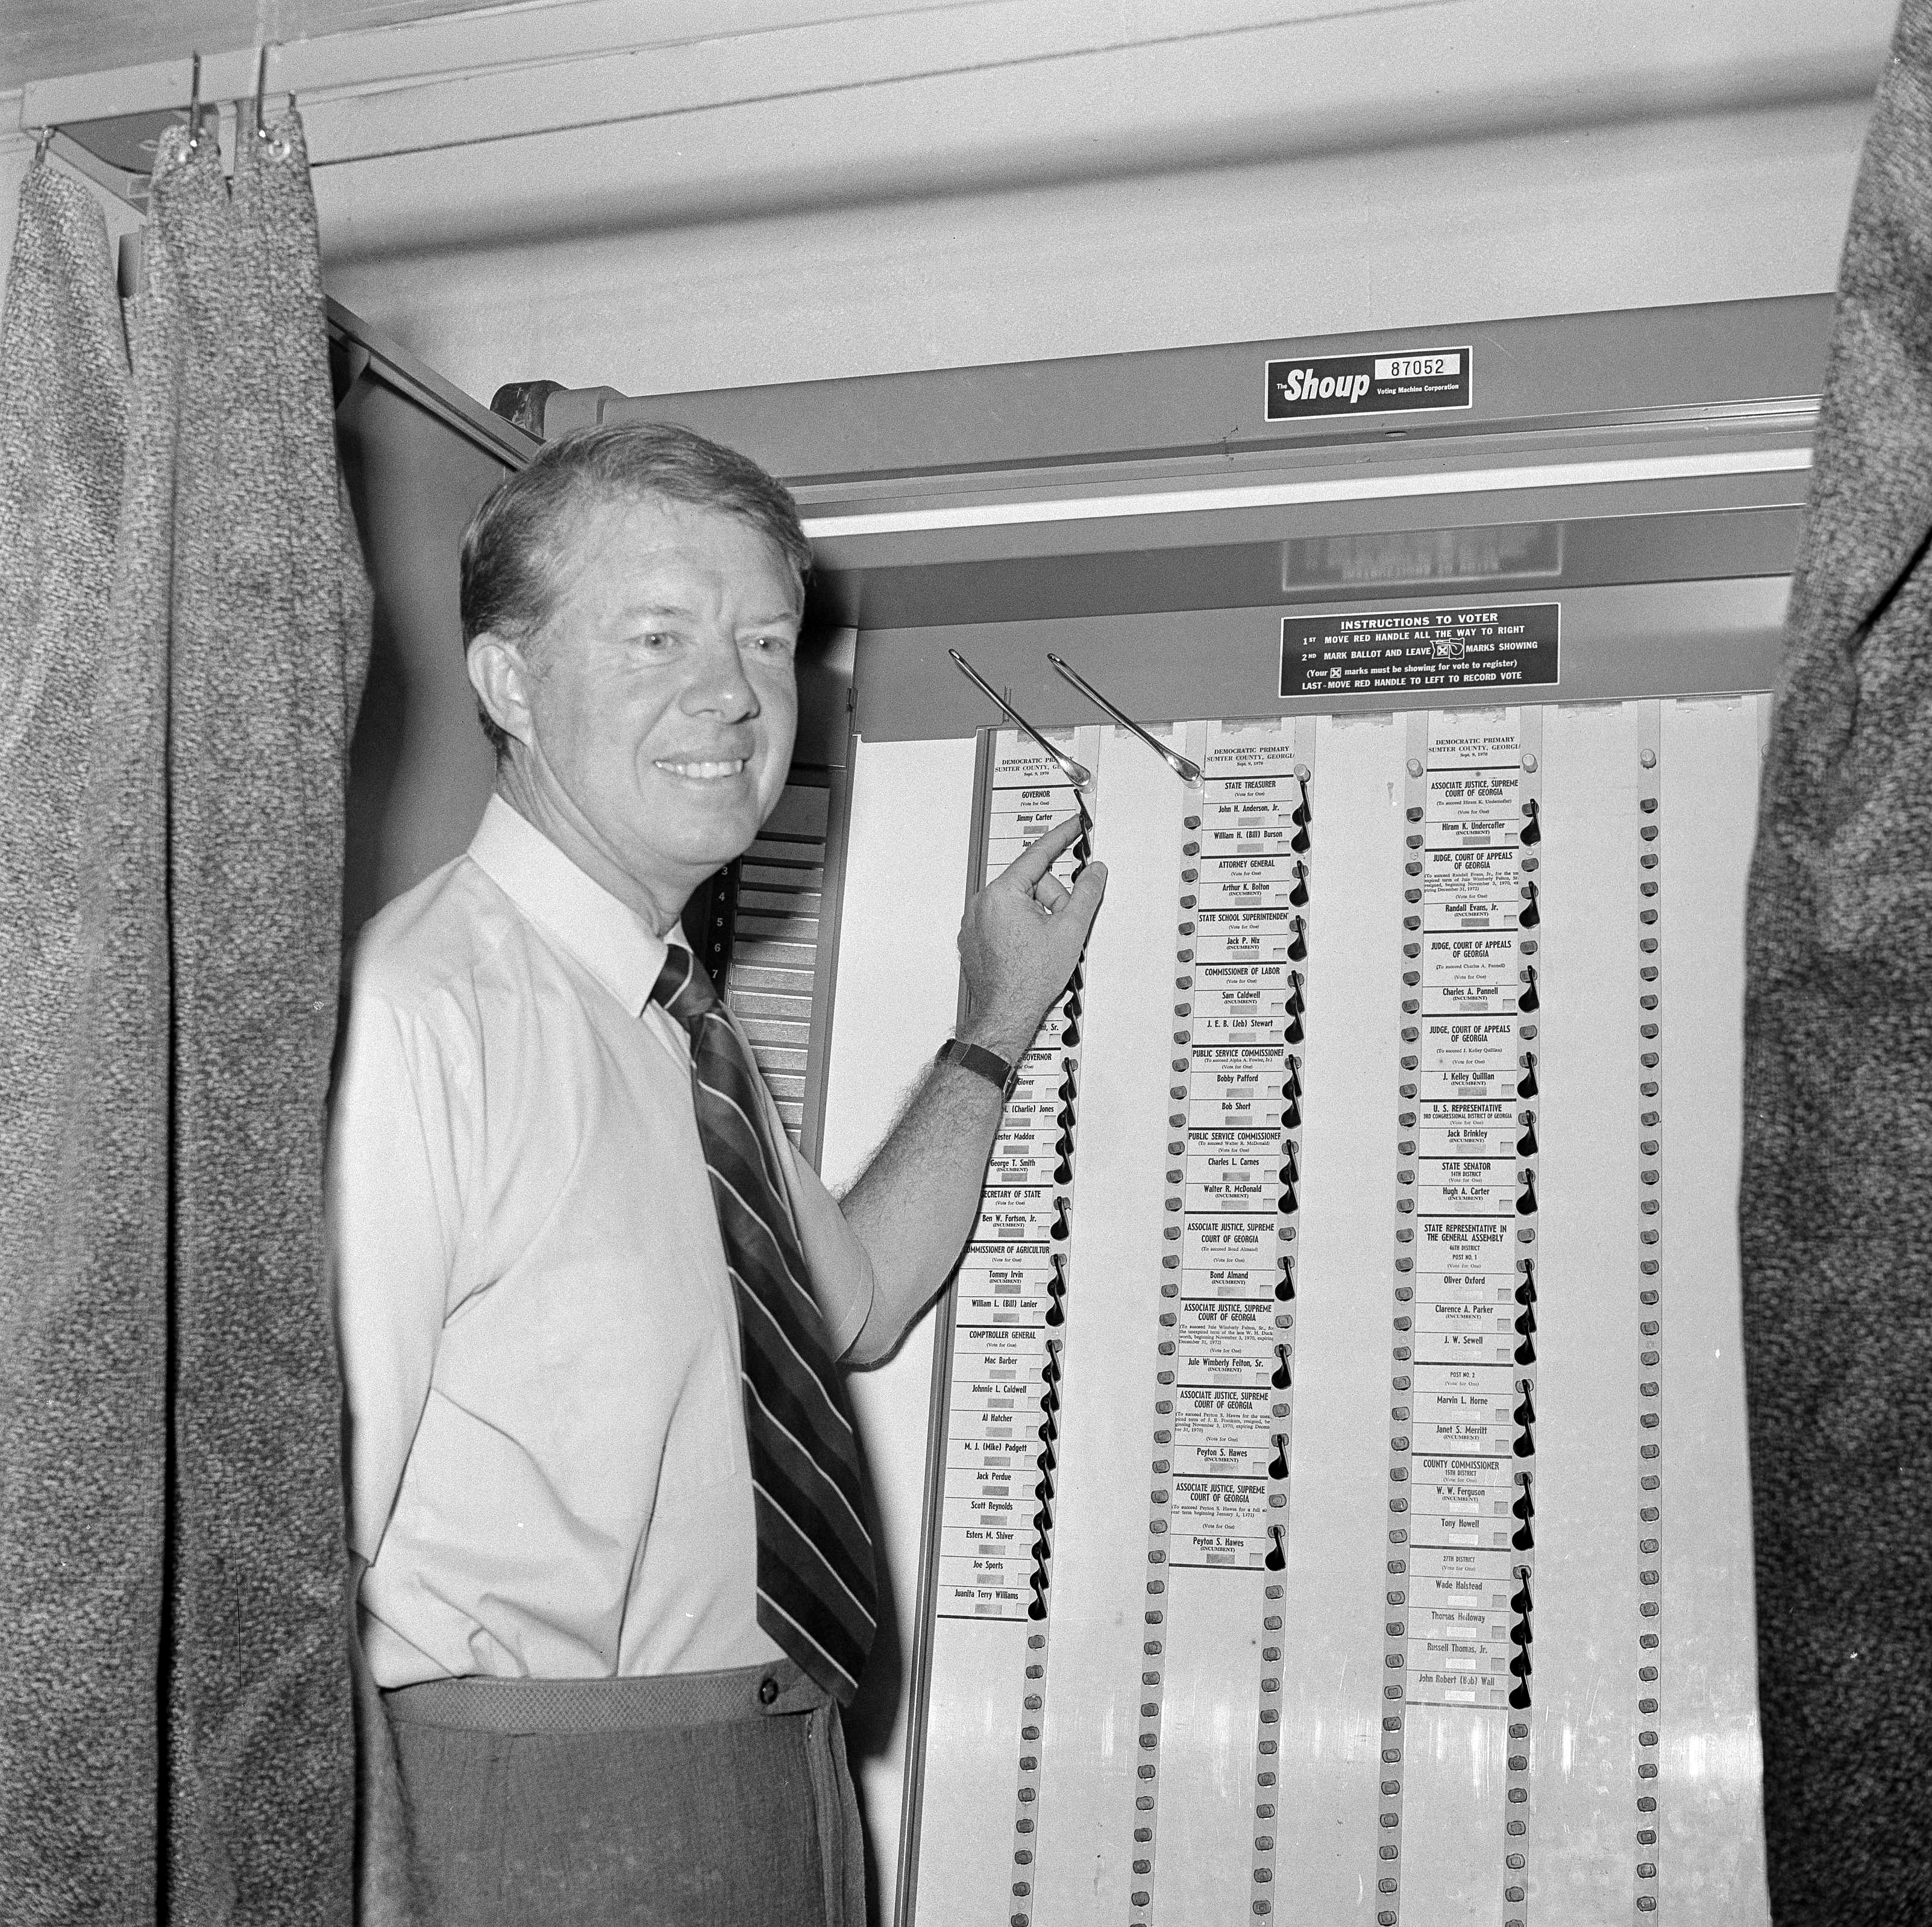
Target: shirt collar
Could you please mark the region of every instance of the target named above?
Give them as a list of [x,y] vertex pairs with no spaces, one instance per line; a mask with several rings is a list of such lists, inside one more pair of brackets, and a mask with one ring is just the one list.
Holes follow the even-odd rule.
[[[500,796],[493,793],[468,853],[524,915],[546,930],[634,1016],[644,1011],[665,959],[668,940],[657,936],[640,916],[591,878],[545,835]],[[668,942],[686,946],[682,931],[674,925]]]

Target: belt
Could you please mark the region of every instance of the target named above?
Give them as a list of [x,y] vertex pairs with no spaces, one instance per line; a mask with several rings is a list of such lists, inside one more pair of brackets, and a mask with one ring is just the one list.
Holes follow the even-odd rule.
[[574,1679],[506,1678],[473,1676],[444,1677],[383,1692],[382,1700],[392,1720],[412,1725],[512,1734],[683,1729],[812,1712],[830,1704],[830,1695],[790,1659],[776,1659],[764,1665],[716,1671],[637,1677]]

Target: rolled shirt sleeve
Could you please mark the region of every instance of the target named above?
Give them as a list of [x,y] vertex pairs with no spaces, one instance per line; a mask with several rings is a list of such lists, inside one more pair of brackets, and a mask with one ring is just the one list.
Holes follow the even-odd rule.
[[450,1071],[420,1019],[375,994],[359,993],[352,1002],[332,1110],[327,1189],[334,1309],[347,1398],[350,1547],[373,1564],[381,1546],[424,1407],[454,1270],[460,1220],[458,1118],[452,1107]]

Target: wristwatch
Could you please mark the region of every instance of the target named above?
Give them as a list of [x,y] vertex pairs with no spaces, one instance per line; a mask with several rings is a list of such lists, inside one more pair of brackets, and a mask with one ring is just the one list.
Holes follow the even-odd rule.
[[953,1038],[947,1039],[936,1053],[935,1062],[951,1062],[986,1080],[1000,1090],[1004,1101],[1011,1098],[1019,1077],[1021,1067],[981,1047]]

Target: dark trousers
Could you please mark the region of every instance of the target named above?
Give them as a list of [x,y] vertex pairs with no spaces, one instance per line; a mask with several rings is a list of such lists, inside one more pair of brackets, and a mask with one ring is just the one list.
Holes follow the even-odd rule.
[[386,1693],[415,1836],[417,1869],[437,1927],[863,1927],[862,1845],[836,1704],[788,1661],[754,1668],[640,1679],[576,1680],[458,1679],[431,1682]]

